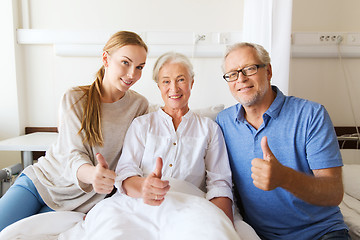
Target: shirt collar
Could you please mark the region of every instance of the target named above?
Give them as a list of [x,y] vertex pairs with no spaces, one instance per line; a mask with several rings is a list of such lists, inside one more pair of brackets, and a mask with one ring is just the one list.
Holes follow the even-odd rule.
[[280,112],[285,101],[285,96],[280,90],[280,89],[275,86],[272,86],[272,90],[276,93],[276,97],[275,99],[269,108],[266,112],[269,116],[273,118],[277,118],[280,113]]
[[[264,114],[268,115],[272,118],[277,118],[280,112],[285,100],[285,96],[280,90],[280,89],[275,86],[271,85],[272,89],[276,94],[276,97],[273,102],[270,106],[269,108]],[[237,104],[236,107],[237,114],[237,118],[236,119],[241,122],[244,122],[245,120],[244,114],[245,112],[244,108],[241,104]]]
[[[162,117],[168,121],[171,121],[172,123],[172,117],[162,110],[161,106],[158,111],[158,112],[160,115]],[[191,116],[194,114],[190,109],[183,117],[182,115],[182,120],[188,119],[192,117]]]

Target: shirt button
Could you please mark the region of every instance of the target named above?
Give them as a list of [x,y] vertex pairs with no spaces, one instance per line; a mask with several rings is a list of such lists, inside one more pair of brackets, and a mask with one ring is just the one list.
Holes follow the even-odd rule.
[[173,145],[175,146],[176,144],[174,141]]
[[170,164],[169,163],[169,167],[172,167],[174,165]]

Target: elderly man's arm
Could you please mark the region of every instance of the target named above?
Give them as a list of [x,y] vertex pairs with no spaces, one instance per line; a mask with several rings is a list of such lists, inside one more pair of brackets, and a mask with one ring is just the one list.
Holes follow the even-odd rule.
[[252,176],[254,185],[259,188],[266,191],[272,190],[278,187],[280,187],[290,192],[299,198],[311,204],[325,206],[337,206],[342,200],[344,192],[342,180],[342,168],[338,167],[313,170],[313,175],[308,175],[297,171],[281,164],[275,157],[268,146],[266,137],[264,137],[261,144],[263,149],[264,159],[255,158],[252,162]]
[[307,202],[315,205],[330,206],[334,206],[339,205],[343,198],[344,191],[343,187],[342,178],[342,167],[336,167],[334,168],[329,168],[325,169],[313,170],[314,176],[309,176],[289,168],[286,169],[285,172],[286,179],[281,186],[283,188],[287,190],[293,194],[297,197]]

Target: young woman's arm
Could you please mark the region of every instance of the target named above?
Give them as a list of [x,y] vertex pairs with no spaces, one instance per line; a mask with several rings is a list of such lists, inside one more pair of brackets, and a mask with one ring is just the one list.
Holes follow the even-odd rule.
[[110,170],[107,163],[102,155],[98,153],[96,156],[98,163],[95,167],[90,164],[84,164],[80,166],[77,172],[77,177],[80,183],[87,184],[91,184],[95,192],[101,194],[109,194],[113,189],[116,175],[114,171]]

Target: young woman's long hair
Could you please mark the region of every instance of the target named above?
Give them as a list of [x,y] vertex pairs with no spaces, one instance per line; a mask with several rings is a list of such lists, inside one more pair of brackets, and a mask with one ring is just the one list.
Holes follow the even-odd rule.
[[[81,121],[81,127],[78,133],[79,134],[83,133],[85,135],[83,141],[85,143],[87,142],[91,147],[96,145],[103,146],[103,139],[101,127],[101,102],[100,98],[101,94],[101,85],[104,77],[105,69],[103,65],[96,74],[96,79],[91,85],[81,86],[77,88],[85,93],[80,99],[85,98],[83,102],[83,115]],[[147,46],[140,36],[135,33],[127,31],[119,31],[110,37],[110,38],[104,47],[103,51],[111,52],[112,51],[120,48],[127,45],[135,45],[144,47],[147,53],[148,49]]]

